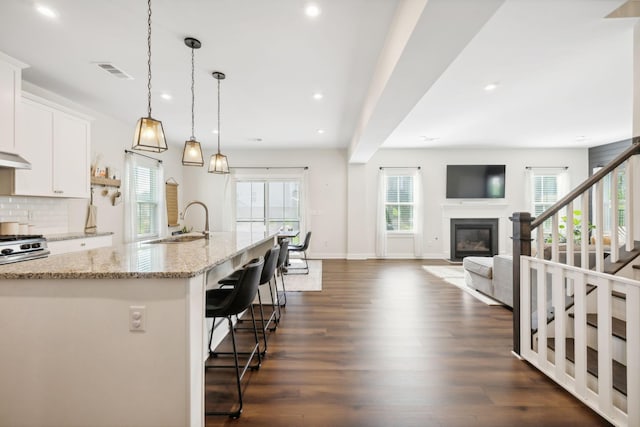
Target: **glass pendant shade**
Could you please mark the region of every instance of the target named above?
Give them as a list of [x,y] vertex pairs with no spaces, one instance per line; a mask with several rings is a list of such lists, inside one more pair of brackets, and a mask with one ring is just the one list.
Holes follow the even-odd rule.
[[156,120],[150,117],[143,117],[138,120],[135,131],[133,144],[132,148],[138,150],[156,152],[162,152],[168,149],[161,121]]
[[185,166],[198,166],[200,167],[204,165],[203,155],[200,143],[194,139],[185,141],[182,159],[182,164]]
[[228,157],[218,152],[217,154],[211,156],[210,161],[208,172],[210,173],[227,174],[229,173],[229,168],[227,158]]

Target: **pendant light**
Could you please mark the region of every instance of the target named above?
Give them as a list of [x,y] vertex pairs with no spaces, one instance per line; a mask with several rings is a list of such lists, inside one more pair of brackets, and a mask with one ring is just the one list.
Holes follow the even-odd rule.
[[132,148],[138,150],[157,152],[162,152],[168,149],[161,121],[153,119],[151,116],[151,29],[151,0],[148,0],[148,35],[147,39],[148,51],[148,82],[147,86],[148,92],[148,115],[139,119],[136,126]]
[[226,78],[225,74],[221,72],[216,71],[212,73],[213,77],[217,79],[218,93],[218,120],[217,147],[218,149],[217,154],[211,156],[210,161],[208,172],[210,173],[227,174],[229,173],[229,168],[228,164],[227,157],[220,152],[220,81]]
[[191,48],[191,111],[191,136],[189,140],[185,141],[184,150],[183,148],[182,164],[185,166],[198,166],[202,167],[204,163],[203,155],[201,145],[195,138],[194,133],[194,124],[195,120],[194,116],[195,98],[194,84],[195,86],[194,71],[194,50],[201,48],[201,42],[194,38],[188,37],[184,39],[185,45]]

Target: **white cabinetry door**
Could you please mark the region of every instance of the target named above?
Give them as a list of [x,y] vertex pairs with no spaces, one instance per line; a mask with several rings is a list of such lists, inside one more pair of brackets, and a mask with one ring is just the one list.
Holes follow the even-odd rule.
[[87,121],[78,119],[61,112],[55,112],[53,124],[53,177],[52,186],[54,194],[65,197],[89,197],[89,192],[89,126]]
[[20,70],[2,61],[0,56],[0,151],[16,153],[15,121],[16,115],[16,97],[19,92],[21,74]]
[[53,113],[49,108],[25,99],[22,102],[22,113],[19,124],[21,154],[31,162],[32,169],[25,169],[15,170],[15,194],[39,196],[52,196],[52,190],[52,143]]
[[22,97],[18,133],[20,153],[32,163],[32,170],[0,170],[0,184],[5,180],[12,181],[12,185],[0,185],[0,192],[4,194],[34,196],[79,198],[89,198],[90,126],[89,120],[68,113],[52,103],[34,96]]
[[112,246],[112,235],[104,235],[106,236],[86,237],[88,238],[73,239],[47,242],[48,249],[50,250],[51,255],[75,252],[93,249]]

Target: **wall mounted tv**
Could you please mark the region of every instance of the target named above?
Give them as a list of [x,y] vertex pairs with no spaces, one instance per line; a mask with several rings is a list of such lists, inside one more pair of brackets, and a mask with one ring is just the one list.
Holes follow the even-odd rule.
[[490,198],[505,198],[505,165],[447,165],[446,197],[450,199],[464,198],[465,199]]

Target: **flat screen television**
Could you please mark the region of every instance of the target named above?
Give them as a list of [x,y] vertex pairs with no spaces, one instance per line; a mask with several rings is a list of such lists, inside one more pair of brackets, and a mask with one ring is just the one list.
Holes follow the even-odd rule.
[[505,198],[505,165],[447,165],[446,197],[450,199],[455,199],[462,198],[466,199],[491,198]]

